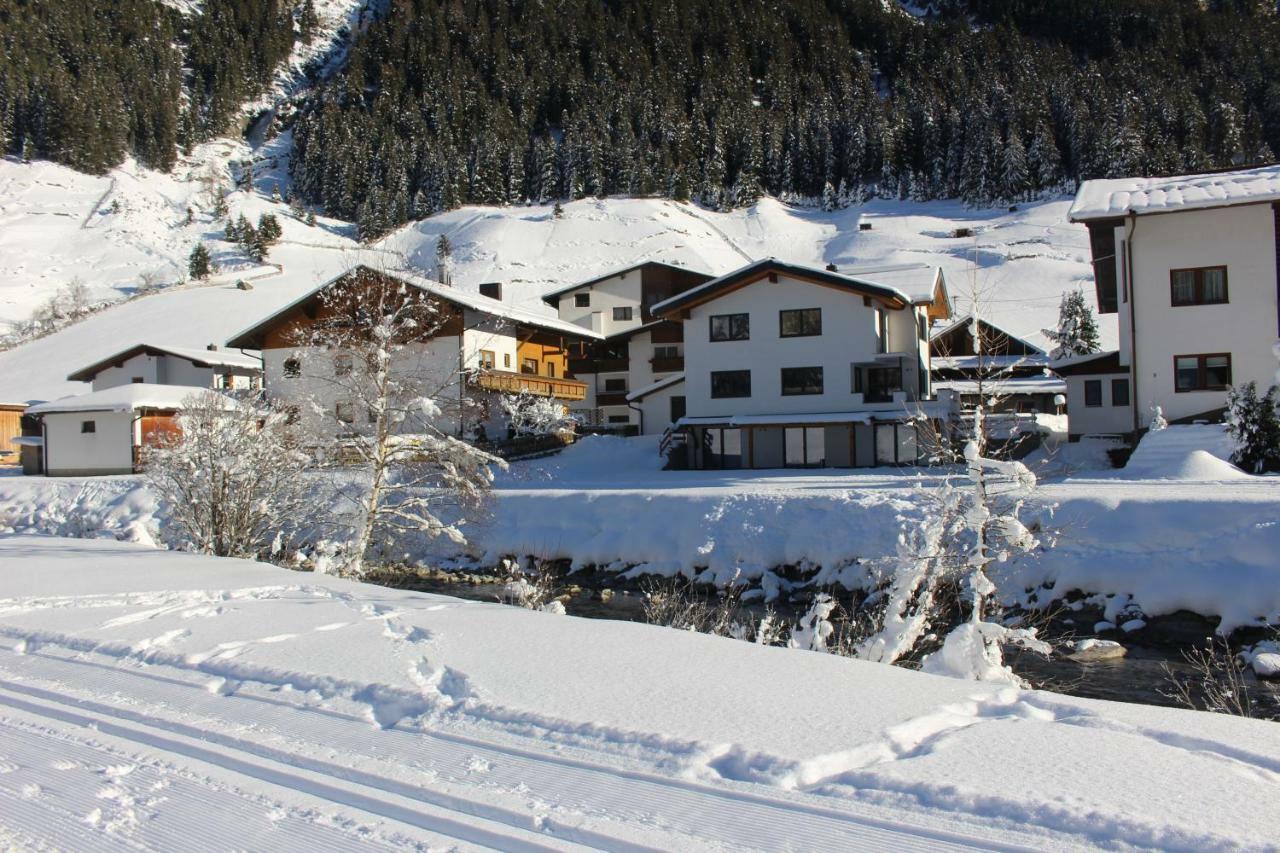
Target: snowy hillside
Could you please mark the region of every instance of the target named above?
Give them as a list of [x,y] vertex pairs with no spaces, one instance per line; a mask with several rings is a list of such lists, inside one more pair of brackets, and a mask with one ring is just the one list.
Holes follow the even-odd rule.
[[[592,199],[564,204],[563,218],[554,218],[551,206],[493,208],[465,207],[407,226],[368,249],[355,244],[349,224],[321,218],[311,227],[268,196],[287,181],[284,162],[267,154],[283,146],[281,139],[256,154],[246,146],[225,142],[206,146],[170,177],[127,165],[99,179],[50,164],[0,161],[0,321],[18,322],[72,279],[84,281],[95,301],[135,298],[145,276],[164,286],[184,277],[188,252],[198,240],[209,244],[223,273],[212,286],[190,285],[136,298],[56,334],[0,354],[0,400],[53,399],[82,389],[64,378],[69,372],[139,341],[194,346],[217,343],[362,257],[387,265],[407,264],[432,273],[438,236],[447,233],[453,246],[452,276],[456,286],[474,291],[482,281],[503,281],[505,300],[544,313],[541,293],[646,259],[660,259],[719,274],[768,255],[802,263],[846,267],[915,261],[941,264],[962,311],[976,286],[986,317],[1042,344],[1041,328],[1054,325],[1061,292],[1083,286],[1093,300],[1086,231],[1066,221],[1067,200],[1027,205],[1018,212],[969,210],[957,203],[876,202],[832,213],[792,208],[769,199],[748,210],[719,213],[659,199]],[[284,224],[284,237],[268,259],[284,270],[263,270],[222,238],[222,230],[207,208],[207,174],[235,175],[235,161],[256,156],[255,192],[236,191],[227,198],[233,215],[274,211]],[[1104,346],[1115,342],[1114,318],[1103,317]],[[253,278],[251,293],[229,286],[240,277]],[[973,237],[951,237],[956,228],[971,228]]]

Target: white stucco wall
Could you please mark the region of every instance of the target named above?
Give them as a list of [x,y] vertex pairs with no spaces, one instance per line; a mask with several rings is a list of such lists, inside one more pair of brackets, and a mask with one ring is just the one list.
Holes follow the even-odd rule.
[[[876,301],[867,307],[861,295],[780,276],[777,283],[762,280],[692,309],[684,325],[685,387],[689,416],[835,412],[865,410],[902,410],[902,404],[865,404],[862,395],[853,393],[852,364],[874,361],[877,356]],[[917,323],[918,310],[887,310],[889,334],[886,351],[909,353],[903,364],[903,387],[914,390],[921,347]],[[821,366],[825,372],[822,395],[785,396],[781,395],[781,368]],[[783,309],[822,308],[822,334],[818,336],[784,338],[779,335],[779,312]],[[711,372],[748,369],[752,372],[751,397],[716,399],[711,398]],[[710,341],[711,315],[750,313],[750,339],[745,341]]]
[[495,356],[494,369],[519,373],[518,344],[514,331],[509,323],[504,323],[495,318],[469,311],[465,317],[466,325],[463,334],[463,362],[468,369],[479,367],[480,351],[492,351]]
[[[1260,204],[1137,217],[1129,248],[1122,245],[1128,228],[1116,228],[1121,289],[1120,322],[1123,363],[1129,364],[1130,310],[1136,310],[1134,399],[1141,428],[1149,424],[1153,406],[1160,405],[1167,418],[1174,419],[1198,414],[1226,404],[1226,391],[1175,392],[1174,357],[1180,355],[1231,353],[1233,385],[1253,380],[1265,387],[1273,383],[1276,365],[1271,349],[1278,335],[1278,319],[1274,213],[1268,204]],[[1227,266],[1228,304],[1173,307],[1171,303],[1170,270],[1219,265]],[[1132,303],[1125,302],[1123,252],[1133,252]],[[1078,407],[1076,396],[1070,397],[1073,418]]]
[[[68,412],[46,414],[43,418],[45,434],[46,471],[50,476],[89,474],[128,473],[132,471],[134,438],[133,413],[109,412]],[[93,421],[97,429],[92,433],[82,433],[82,423],[86,421]]]
[[671,424],[671,401],[673,397],[681,397],[685,396],[684,382],[678,382],[672,385],[652,393],[634,404],[639,406],[643,414],[642,435],[654,435],[663,433]]
[[[1073,375],[1065,377],[1069,402],[1068,429],[1071,436],[1106,434],[1125,434],[1132,431],[1132,406],[1112,406],[1112,379],[1129,379],[1128,374]],[[1085,381],[1101,381],[1101,406],[1095,407],[1085,406]]]
[[[267,398],[280,405],[297,407],[303,430],[321,440],[327,439],[342,427],[333,416],[339,401],[351,401],[355,420],[348,427],[357,431],[368,425],[367,411],[352,385],[359,386],[358,380],[336,377],[334,366],[336,353],[315,348],[298,347],[263,350]],[[444,412],[431,423],[446,433],[455,434],[459,425],[459,411],[462,387],[459,376],[459,337],[449,336],[410,345],[401,350],[393,364],[393,370],[399,375],[412,377],[419,393],[436,399]],[[298,357],[302,375],[288,378],[284,373],[284,361]],[[486,415],[469,406],[463,410],[463,422],[470,429],[476,418]],[[421,429],[424,422],[406,423],[406,432]],[[353,375],[357,375],[360,368],[359,359],[353,359]]]
[[[637,269],[620,275],[616,275],[591,285],[559,296],[557,308],[560,319],[591,329],[607,336],[641,325],[642,269]],[[613,316],[613,307],[632,307],[632,321],[614,321]],[[588,294],[591,301],[588,307],[575,306],[575,297],[579,294]]]
[[250,388],[254,372],[243,368],[221,367],[216,369],[198,366],[186,359],[170,355],[153,356],[141,353],[127,359],[120,367],[112,366],[99,372],[93,380],[92,387],[94,391],[102,390],[129,384],[140,377],[144,383],[188,386],[206,388],[215,388],[215,375],[233,374],[236,378],[234,388]]

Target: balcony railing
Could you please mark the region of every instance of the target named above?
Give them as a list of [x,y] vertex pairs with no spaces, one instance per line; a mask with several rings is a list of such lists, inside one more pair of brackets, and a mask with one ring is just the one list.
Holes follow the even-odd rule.
[[683,356],[671,356],[667,357],[656,357],[649,359],[654,373],[673,372],[684,371],[684,360]]
[[585,399],[588,387],[585,383],[575,380],[495,370],[480,370],[473,374],[470,381],[473,386],[486,390],[504,393],[517,393],[522,392],[569,401],[579,401]]

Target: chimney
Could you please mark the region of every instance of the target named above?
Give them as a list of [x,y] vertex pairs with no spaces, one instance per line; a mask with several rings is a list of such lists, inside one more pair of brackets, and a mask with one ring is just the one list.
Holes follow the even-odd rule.
[[481,295],[498,301],[502,300],[502,286],[501,282],[486,282],[479,285],[479,291]]
[[218,346],[213,343],[209,343],[206,347],[207,351],[218,351]]
[[838,268],[836,264],[832,263],[828,263],[825,268],[827,271],[834,272],[838,272]]

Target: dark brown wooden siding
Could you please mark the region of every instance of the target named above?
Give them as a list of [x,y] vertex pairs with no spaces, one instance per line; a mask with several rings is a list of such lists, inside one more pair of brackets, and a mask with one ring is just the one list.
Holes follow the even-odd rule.
[[1122,219],[1094,220],[1087,223],[1089,235],[1099,313],[1105,314],[1118,312],[1118,293],[1116,267],[1116,246],[1114,229],[1124,223]]
[[690,270],[684,270],[658,265],[647,265],[639,271],[642,277],[641,318],[644,323],[650,322],[652,318],[649,311],[650,306],[705,282],[711,280],[711,276]]

